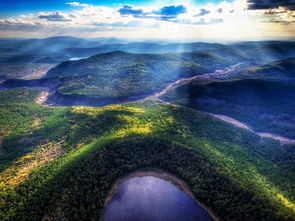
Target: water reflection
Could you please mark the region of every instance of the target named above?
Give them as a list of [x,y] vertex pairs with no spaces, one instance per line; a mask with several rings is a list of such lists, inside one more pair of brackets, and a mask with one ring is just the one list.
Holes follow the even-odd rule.
[[113,196],[106,209],[103,220],[106,221],[185,221],[211,221],[214,219],[186,193],[180,190],[180,189],[170,182],[160,178],[152,176],[146,176],[142,177],[133,177],[123,182],[118,188],[116,192]]

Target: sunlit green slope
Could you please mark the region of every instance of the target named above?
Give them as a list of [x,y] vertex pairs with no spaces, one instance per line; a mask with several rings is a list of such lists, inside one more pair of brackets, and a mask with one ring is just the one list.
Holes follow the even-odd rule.
[[224,68],[246,59],[242,57],[235,58],[236,54],[232,54],[228,57],[224,57],[203,51],[205,52],[184,53],[182,54],[175,53],[167,54],[134,54],[123,52],[114,52],[96,55],[89,58],[76,61],[69,61],[63,62],[56,67],[51,69],[47,74],[45,78],[56,77],[60,77],[64,79],[58,89],[59,95],[70,96],[88,96],[98,98],[115,98],[145,95],[157,92],[162,89],[169,83],[173,82],[180,78],[202,74]]
[[150,101],[118,105],[112,105],[101,108],[75,106],[71,107],[52,107],[33,104],[38,92],[32,90],[20,89],[0,92],[0,97],[5,97],[6,101],[0,104],[1,124],[1,164],[2,170],[0,174],[1,196],[0,203],[0,220],[68,220],[99,220],[103,210],[105,197],[116,179],[125,174],[140,168],[155,168],[167,170],[184,179],[189,185],[197,199],[209,207],[223,220],[293,220],[295,216],[295,168],[292,160],[295,156],[294,145],[283,146],[272,140],[262,140],[254,134],[234,127],[195,110],[175,105],[171,105]]

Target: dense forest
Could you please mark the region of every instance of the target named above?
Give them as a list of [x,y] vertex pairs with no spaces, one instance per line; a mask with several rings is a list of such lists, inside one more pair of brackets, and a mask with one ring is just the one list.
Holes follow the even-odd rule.
[[[294,42],[269,41],[261,42],[243,42],[228,44],[206,43],[132,43],[117,39],[108,44],[102,39],[91,40],[68,37],[55,37],[43,39],[0,39],[0,214],[0,221],[59,221],[102,220],[108,194],[117,180],[137,170],[159,170],[169,172],[185,181],[197,200],[216,215],[220,221],[295,221],[295,143],[286,144],[277,140],[260,136],[259,132],[276,135],[295,140],[295,77]],[[248,131],[219,119],[212,114],[224,115],[249,126]]]
[[77,106],[65,107],[41,106],[34,102],[40,92],[30,89],[13,89],[0,92],[1,103],[0,108],[1,147],[0,198],[0,220],[99,220],[103,212],[105,198],[117,178],[137,169],[146,168],[154,168],[166,170],[178,176],[187,182],[197,199],[216,213],[221,220],[295,220],[295,188],[294,145],[283,145],[271,139],[262,139],[255,134],[232,126],[211,116],[186,107],[149,100],[142,102],[106,106],[101,108]]
[[112,52],[105,54],[100,54],[89,58],[76,61],[66,61],[53,68],[47,73],[46,78],[53,77],[65,77],[64,83],[58,88],[58,92],[64,95],[85,95],[100,98],[113,98],[143,95],[150,94],[157,91],[166,85],[180,78],[203,74],[235,64],[235,61],[229,58],[226,58],[206,52],[201,52],[178,54],[174,53],[168,54],[132,54],[124,52]]
[[213,113],[225,115],[246,123],[259,132],[264,132],[266,131],[286,137],[291,138],[295,138],[295,120],[294,116],[295,104],[295,87],[294,83],[295,71],[295,59],[287,59],[280,61],[272,62],[262,65],[249,67],[233,73],[226,77],[227,79],[217,82],[212,81],[204,82],[193,82],[179,87],[164,94],[161,98],[170,102],[191,107],[200,110]]

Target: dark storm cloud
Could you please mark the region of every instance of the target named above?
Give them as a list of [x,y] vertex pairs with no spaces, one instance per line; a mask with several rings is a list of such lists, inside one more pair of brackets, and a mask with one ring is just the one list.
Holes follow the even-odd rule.
[[41,19],[46,19],[48,21],[71,21],[71,20],[66,18],[61,14],[58,12],[54,12],[49,14],[44,14],[37,16]]
[[285,8],[289,10],[295,10],[295,0],[248,0],[248,9],[252,10],[267,9],[271,9],[281,7]]

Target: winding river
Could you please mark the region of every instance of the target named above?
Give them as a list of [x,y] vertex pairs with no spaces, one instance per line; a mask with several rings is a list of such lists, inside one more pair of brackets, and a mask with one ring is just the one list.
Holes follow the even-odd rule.
[[224,115],[210,113],[206,113],[212,116],[228,123],[232,125],[240,128],[245,129],[251,132],[256,134],[262,138],[271,138],[278,141],[282,144],[295,144],[295,140],[293,139],[286,138],[281,136],[269,133],[263,133],[254,131],[254,129],[248,125],[235,119]]
[[[242,62],[231,66],[222,70],[215,70],[214,72],[195,76],[188,78],[182,78],[176,81],[169,84],[162,90],[154,94],[141,98],[131,98],[124,101],[114,101],[110,103],[103,103],[97,106],[104,106],[110,104],[120,104],[146,100],[153,99],[159,100],[163,102],[168,103],[161,100],[161,96],[170,91],[176,88],[189,83],[197,81],[197,82],[201,82],[220,81],[224,80],[233,73],[240,70],[250,65],[246,62]],[[228,116],[217,114],[207,113],[214,117],[231,124],[231,125],[248,130],[256,134],[262,138],[271,138],[278,141],[282,144],[294,144],[295,140],[283,137],[278,135],[265,132],[257,132],[253,130],[250,126],[244,123],[232,118]],[[30,85],[25,85],[25,81],[21,81],[17,87],[32,87],[41,89],[40,94],[36,100],[36,103],[41,104],[46,104],[48,99],[49,99],[56,94],[56,88],[59,84],[59,82],[54,82],[53,86],[46,88],[43,82],[42,86],[37,85],[33,86],[29,84]],[[83,99],[84,103],[80,104],[72,104],[77,105],[94,106],[87,103],[87,99]],[[42,79],[34,81],[42,81]],[[0,80],[0,84],[6,81],[1,82]]]
[[214,72],[200,75],[198,75],[188,78],[182,78],[170,84],[169,84],[161,91],[145,98],[146,99],[159,99],[159,97],[172,90],[180,86],[187,84],[191,82],[198,81],[198,82],[216,80],[214,81],[220,80],[224,80],[229,75],[241,69],[246,67],[249,63],[238,63],[222,70],[215,70]]
[[[217,81],[224,80],[231,74],[246,67],[249,64],[245,63],[239,63],[237,64],[229,67],[223,70],[216,70],[215,72],[201,75],[194,76],[190,78],[183,78],[176,81],[168,85],[161,91],[153,95],[149,96],[142,100],[153,99],[161,100],[161,98],[160,97],[169,91],[186,84],[196,81],[200,82],[209,81],[213,81],[211,80]],[[253,128],[246,124],[228,116],[217,114],[209,113],[205,113],[212,116],[230,124],[236,127],[242,128],[252,132],[256,134],[262,138],[271,138],[278,141],[282,144],[295,144],[295,140],[293,139],[286,138],[275,134],[263,132],[256,132]]]

